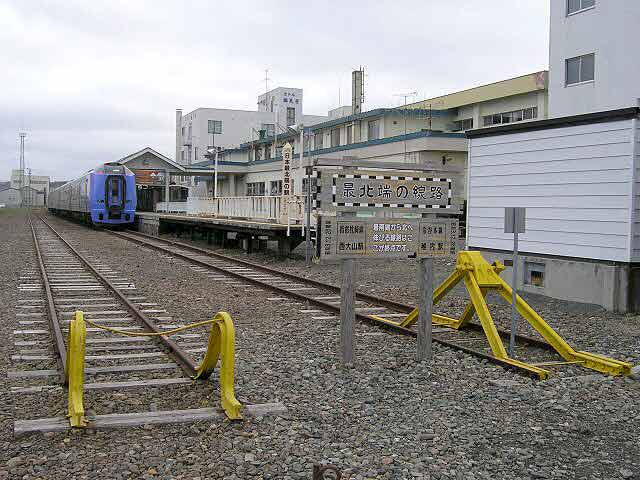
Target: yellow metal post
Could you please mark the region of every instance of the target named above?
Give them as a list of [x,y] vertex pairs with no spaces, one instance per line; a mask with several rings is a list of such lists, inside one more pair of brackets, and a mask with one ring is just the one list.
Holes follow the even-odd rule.
[[507,358],[507,354],[499,334],[489,311],[483,294],[480,289],[474,275],[467,275],[465,278],[465,284],[469,293],[471,300],[480,320],[483,329],[491,347],[493,354],[498,358]]
[[214,318],[209,337],[207,350],[201,364],[197,369],[197,373],[196,378],[208,378],[216,367],[219,359],[221,359],[220,384],[221,398],[222,406],[227,416],[231,419],[241,419],[242,417],[240,413],[241,405],[235,397],[234,388],[235,339],[235,332],[232,319],[228,313],[224,312],[218,312]]
[[85,351],[86,330],[83,313],[82,311],[76,311],[74,319],[70,323],[69,329],[67,355],[65,378],[68,385],[68,416],[72,427],[85,427],[87,423],[84,416],[83,399],[83,390]]

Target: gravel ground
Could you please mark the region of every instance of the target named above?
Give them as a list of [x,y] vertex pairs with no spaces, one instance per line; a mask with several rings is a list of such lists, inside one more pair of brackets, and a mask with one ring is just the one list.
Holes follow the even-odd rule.
[[[247,420],[240,423],[221,422],[176,426],[152,426],[116,431],[84,431],[11,438],[12,420],[23,418],[24,410],[49,410],[47,396],[18,399],[32,405],[14,409],[5,372],[16,367],[10,360],[14,339],[8,333],[2,337],[2,435],[0,447],[0,478],[148,478],[309,479],[314,462],[332,462],[344,470],[343,478],[424,479],[627,479],[640,478],[640,384],[630,379],[613,379],[585,372],[584,376],[536,382],[435,344],[433,365],[414,362],[415,340],[357,324],[355,368],[344,369],[336,365],[338,320],[315,320],[290,301],[269,301],[270,294],[215,281],[182,261],[171,259],[108,234],[54,221],[67,237],[90,255],[133,279],[140,292],[179,319],[193,321],[209,318],[218,310],[228,310],[234,318],[237,334],[236,387],[239,400],[250,403],[281,401],[290,409],[288,415]],[[537,299],[533,304],[566,337],[583,348],[639,361],[638,319],[560,302]],[[0,279],[1,323],[6,333],[16,328],[17,275],[34,263],[33,249],[23,215],[15,211],[0,211]],[[394,264],[359,267],[360,289],[409,302],[415,297],[415,264]],[[140,408],[186,408],[217,403],[217,379],[204,386],[173,389],[150,389]],[[303,267],[298,257],[283,262],[257,254],[250,259],[336,283],[340,272],[334,266]],[[499,322],[508,317],[508,308],[495,313]],[[451,265],[438,264],[441,278]],[[124,402],[130,392],[116,392]],[[464,299],[455,297],[454,307]]]

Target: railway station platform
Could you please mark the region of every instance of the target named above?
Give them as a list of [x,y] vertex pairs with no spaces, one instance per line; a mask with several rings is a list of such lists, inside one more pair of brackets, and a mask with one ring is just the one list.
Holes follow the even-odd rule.
[[299,224],[285,224],[251,220],[177,214],[148,212],[136,212],[136,223],[138,231],[155,236],[166,233],[172,233],[179,237],[189,237],[193,240],[198,238],[206,239],[208,243],[223,246],[237,245],[248,253],[259,250],[266,250],[268,241],[276,241],[279,255],[286,256],[304,240],[303,233],[303,226]]

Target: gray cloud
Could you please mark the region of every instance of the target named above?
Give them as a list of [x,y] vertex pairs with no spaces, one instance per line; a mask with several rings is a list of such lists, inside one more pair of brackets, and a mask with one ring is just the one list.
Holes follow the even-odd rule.
[[367,70],[366,108],[399,104],[397,93],[417,90],[421,99],[546,68],[548,49],[548,3],[537,0],[465,0],[327,1],[312,3],[280,0],[274,2],[197,0],[182,2],[113,0],[108,2],[21,0],[7,0],[0,5],[0,180],[17,166],[17,132],[24,128],[28,133],[26,158],[35,173],[48,173],[57,178],[70,178],[102,161],[114,160],[148,145],[172,157],[174,136],[173,117],[176,106],[188,110],[203,106],[255,109],[256,96],[264,91],[264,69],[268,67],[272,85],[296,86],[305,90],[305,114],[321,114],[338,105],[339,90],[344,104],[349,102],[350,70],[363,64]]

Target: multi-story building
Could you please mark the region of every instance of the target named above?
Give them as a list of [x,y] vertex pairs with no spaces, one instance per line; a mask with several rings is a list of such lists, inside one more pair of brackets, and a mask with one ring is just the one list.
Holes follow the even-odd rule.
[[455,131],[463,131],[483,127],[548,118],[547,70],[533,73],[492,83],[445,95],[424,100],[410,104],[405,108],[413,108],[425,110],[448,110],[451,114],[450,120],[453,124],[448,127]]
[[[595,304],[621,312],[640,312],[640,107],[640,66],[634,57],[640,14],[639,0],[552,0],[550,30],[549,119],[469,131],[470,142],[467,247],[482,250],[489,261],[510,259],[514,236],[504,233],[504,207],[526,207],[526,231],[518,237],[520,251],[517,286],[524,291],[569,300]],[[503,274],[510,279],[511,271]]]
[[325,116],[303,115],[303,89],[280,87],[258,96],[258,111],[211,108],[199,108],[185,115],[179,108],[176,112],[176,162],[187,165],[203,161],[207,152],[215,146],[226,148],[234,147],[262,136],[274,135],[276,128],[280,131],[286,131],[286,126],[299,124],[310,125],[326,120]]
[[[497,125],[546,118],[547,108],[547,71],[543,71],[419,102],[400,108],[380,108],[351,115],[355,106],[341,107],[330,112],[329,119],[304,128],[304,156],[311,161],[318,158],[331,159],[356,158],[398,163],[444,165],[462,171],[466,170],[468,143],[463,132],[478,125]],[[281,187],[281,148],[287,141],[294,147],[293,192],[300,193],[302,189],[302,169],[296,169],[300,147],[300,132],[293,128],[276,136],[267,134],[231,149],[227,149],[219,160],[219,196],[278,195]],[[463,179],[461,189],[466,199],[466,183]],[[209,192],[214,190],[209,184]]]
[[550,117],[567,116],[622,108],[637,105],[640,94],[640,64],[633,52],[638,44],[638,27],[640,23],[640,3],[636,0],[551,0],[549,108]]

